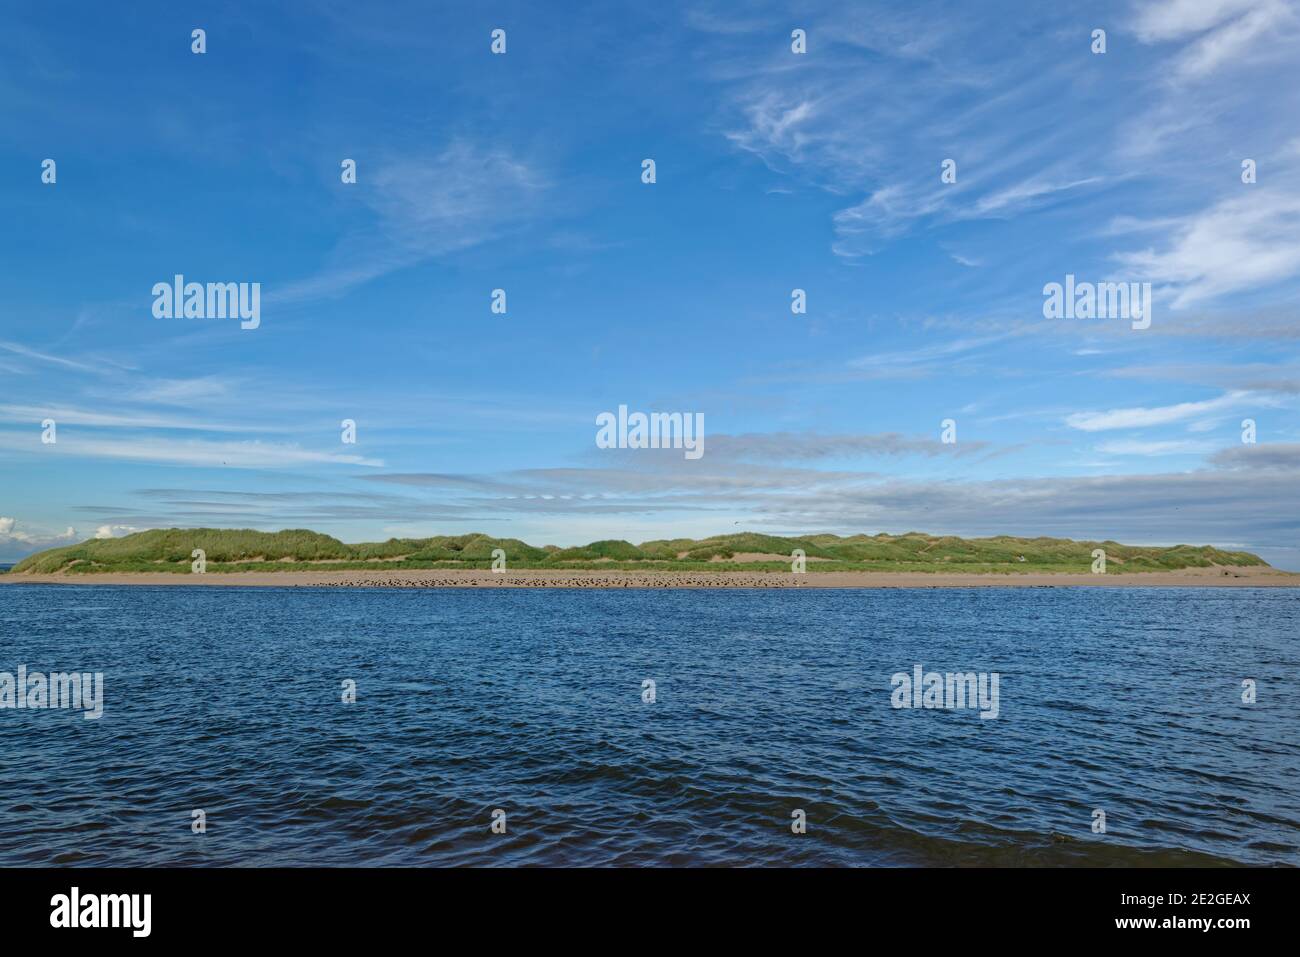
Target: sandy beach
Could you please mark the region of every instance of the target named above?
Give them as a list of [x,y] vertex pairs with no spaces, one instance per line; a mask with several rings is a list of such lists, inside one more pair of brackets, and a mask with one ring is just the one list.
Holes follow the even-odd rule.
[[57,575],[0,575],[0,585],[12,584],[277,587],[504,588],[954,588],[985,587],[1300,587],[1300,574],[1285,572],[1269,567],[1247,566],[1205,568],[1125,574],[974,574],[906,572],[811,572],[798,575],[786,572],[738,571],[698,572],[645,572],[606,570],[523,570],[498,573],[480,569],[382,570],[360,570],[186,574],[164,573],[117,573]]

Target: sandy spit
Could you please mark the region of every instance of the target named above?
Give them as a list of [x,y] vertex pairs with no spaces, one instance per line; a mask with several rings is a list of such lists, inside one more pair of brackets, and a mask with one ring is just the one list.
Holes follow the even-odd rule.
[[555,588],[954,588],[985,587],[1205,587],[1209,586],[1300,587],[1300,575],[1266,567],[1221,568],[1216,567],[1165,572],[1096,575],[1088,574],[978,574],[890,572],[813,572],[797,575],[788,572],[732,571],[704,572],[646,572],[607,570],[524,570],[495,573],[488,570],[361,570],[185,574],[163,573],[117,573],[66,575],[0,575],[0,584],[23,584],[305,587],[474,588],[528,587]]

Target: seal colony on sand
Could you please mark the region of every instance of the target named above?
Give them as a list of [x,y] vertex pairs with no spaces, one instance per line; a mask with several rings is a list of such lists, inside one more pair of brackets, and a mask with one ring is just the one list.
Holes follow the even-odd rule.
[[689,571],[547,570],[539,568],[496,573],[485,569],[260,571],[195,574],[118,572],[47,575],[0,575],[0,584],[133,585],[388,588],[469,588],[483,590],[499,588],[857,588],[1082,587],[1300,587],[1300,574],[1283,572],[1268,566],[1202,568],[1125,574],[1007,573],[966,574],[943,572],[812,572],[803,574],[769,571]]

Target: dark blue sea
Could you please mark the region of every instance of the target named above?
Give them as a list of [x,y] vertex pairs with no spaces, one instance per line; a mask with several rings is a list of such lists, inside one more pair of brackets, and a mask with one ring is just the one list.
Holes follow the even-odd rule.
[[[380,590],[6,585],[0,588],[0,672],[103,672],[103,717],[87,721],[79,710],[0,708],[0,865],[1298,865],[1300,861],[1300,590],[1086,588],[930,590]],[[891,675],[924,671],[999,674],[998,717],[981,719],[979,708],[893,708]],[[356,682],[356,703],[342,702],[344,681]],[[207,833],[193,833],[194,810],[204,811]],[[1255,702],[1242,701],[1246,679],[1255,682]],[[793,833],[797,810],[806,816],[806,833]],[[503,810],[505,834],[490,827]]]

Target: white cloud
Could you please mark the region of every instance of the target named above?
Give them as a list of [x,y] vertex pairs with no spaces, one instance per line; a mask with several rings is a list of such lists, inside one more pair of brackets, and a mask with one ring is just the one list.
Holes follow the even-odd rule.
[[1066,181],[1056,181],[1032,180],[1019,183],[980,198],[974,205],[972,215],[979,216],[1013,212],[1022,210],[1055,193],[1072,190],[1101,181],[1101,177],[1094,176]]
[[835,254],[851,258],[875,251],[874,238],[884,239],[903,234],[918,221],[930,217],[946,222],[1009,216],[1044,204],[1056,194],[1101,182],[1104,178],[1095,176],[1060,181],[1029,179],[985,194],[971,201],[966,193],[943,184],[922,186],[893,183],[875,190],[862,202],[837,212],[833,218],[837,240],[833,246]]
[[62,534],[39,531],[25,531],[19,528],[15,517],[0,516],[0,547],[9,546],[19,546],[27,550],[52,547],[74,541],[76,536],[74,528],[70,526]]
[[1156,0],[1140,4],[1134,30],[1143,43],[1152,43],[1182,39],[1218,26],[1228,19],[1237,16],[1259,6],[1272,5],[1270,0],[1201,0]]
[[1277,43],[1295,22],[1294,10],[1288,0],[1164,0],[1141,6],[1135,25],[1135,31],[1140,41],[1147,44],[1190,40],[1175,57],[1173,75],[1180,79],[1201,79],[1234,62],[1249,62],[1264,43]]
[[131,396],[133,401],[178,406],[191,406],[224,398],[235,392],[239,383],[221,376],[210,375],[192,378],[162,378],[149,381],[141,385]]
[[884,239],[902,234],[916,220],[936,214],[943,209],[947,198],[941,189],[918,189],[892,184],[877,189],[861,202],[834,213],[833,222],[837,239],[832,248],[837,255],[849,257],[875,252],[874,238]]
[[803,127],[818,114],[817,104],[809,99],[800,99],[790,102],[781,93],[770,91],[749,103],[744,109],[749,122],[748,128],[727,132],[727,138],[743,149],[765,156],[773,152],[783,154],[793,159],[798,158],[807,144],[813,141],[814,136]]
[[101,525],[97,529],[93,537],[96,539],[108,539],[122,537],[143,530],[134,526],[122,525]]
[[1160,440],[1154,441],[1132,440],[1115,440],[1098,444],[1095,449],[1102,454],[1152,456],[1178,454],[1203,454],[1219,447],[1218,443],[1200,442],[1189,440]]
[[1168,286],[1173,292],[1171,307],[1178,308],[1203,300],[1288,279],[1300,274],[1300,196],[1277,189],[1243,187],[1246,192],[1173,222],[1172,237],[1163,249],[1150,248],[1120,253],[1115,257],[1142,279]]
[[41,352],[11,341],[0,341],[0,350],[25,358],[34,359],[40,362],[80,371],[96,372],[101,371],[97,366]]
[[264,426],[244,423],[221,422],[136,411],[101,411],[69,406],[11,405],[0,405],[0,421],[37,424],[47,417],[55,420],[58,426],[79,425],[94,427],[185,430],[215,432],[239,432],[272,431]]
[[852,369],[872,370],[882,368],[895,370],[902,367],[925,366],[980,349],[986,346],[1002,342],[1019,334],[1014,331],[988,336],[963,338],[946,342],[922,346],[912,350],[874,353],[849,360],[847,364]]
[[[810,36],[832,37],[795,70],[784,60],[743,58],[715,71],[733,87],[723,95],[725,136],[736,146],[759,156],[767,165],[850,201],[834,215],[833,253],[851,259],[872,254],[885,242],[920,225],[1005,216],[1042,205],[1109,178],[1110,131],[1097,113],[1084,112],[1065,130],[1056,122],[1064,87],[1075,81],[1071,65],[1047,57],[1028,67],[1019,48],[1001,59],[977,21],[959,17],[938,18],[874,8],[868,13],[846,10],[808,24]],[[940,182],[940,162],[952,157],[959,165],[957,183]],[[1020,127],[1003,120],[1009,113],[1024,122]],[[1033,12],[1029,19],[1050,20],[1046,12]]]
[[1068,416],[1066,422],[1070,427],[1088,432],[1165,425],[1239,405],[1251,395],[1246,392],[1232,392],[1215,399],[1151,408],[1138,407],[1116,409],[1103,412],[1080,412]]
[[378,218],[369,231],[349,237],[336,249],[328,266],[315,276],[281,286],[266,297],[269,302],[299,302],[341,295],[355,286],[398,269],[487,242],[511,228],[518,227],[533,214],[546,183],[532,167],[507,152],[457,140],[435,155],[394,157],[378,161],[361,196]]
[[58,444],[42,445],[28,433],[0,432],[0,447],[16,451],[40,450],[41,454],[58,454],[95,459],[120,459],[186,466],[261,469],[289,468],[312,464],[326,464],[383,467],[383,460],[352,454],[305,449],[295,445],[257,441],[231,441],[179,440],[157,437],[113,438],[79,437],[75,439],[60,437]]

